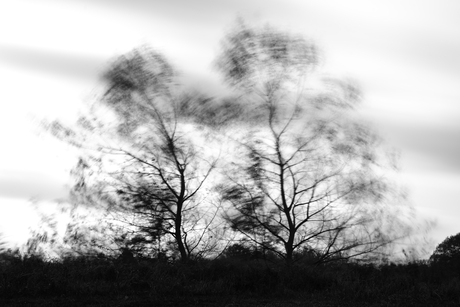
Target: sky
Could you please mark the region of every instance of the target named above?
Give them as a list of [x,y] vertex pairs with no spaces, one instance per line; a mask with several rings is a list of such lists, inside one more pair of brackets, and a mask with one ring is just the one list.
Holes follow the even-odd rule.
[[401,180],[408,189],[411,202],[422,217],[437,221],[437,227],[431,234],[436,243],[460,231],[460,17],[460,2],[456,0],[350,0],[346,1],[336,0],[167,0],[1,0],[0,5],[0,100],[0,228],[9,240],[25,240],[29,226],[39,221],[30,205],[31,201],[52,202],[65,197],[69,173],[75,162],[75,151],[57,141],[39,129],[38,122],[42,119],[72,120],[82,104],[95,94],[101,70],[114,58],[139,46],[147,44],[164,54],[183,75],[187,83],[212,93],[218,93],[221,88],[221,79],[212,69],[212,63],[219,49],[219,41],[239,15],[251,23],[272,25],[313,39],[322,51],[322,69],[328,73],[355,80],[363,90],[363,102],[360,112],[390,144],[401,151]]

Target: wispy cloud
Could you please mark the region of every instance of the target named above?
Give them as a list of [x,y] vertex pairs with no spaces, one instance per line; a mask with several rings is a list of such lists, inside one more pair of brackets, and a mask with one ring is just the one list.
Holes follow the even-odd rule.
[[64,76],[81,78],[85,78],[94,74],[101,66],[105,64],[105,59],[77,54],[72,54],[21,47],[0,45],[0,60],[3,64],[14,65],[16,68],[38,70],[47,73],[59,74]]
[[0,198],[19,199],[27,200],[33,198],[37,198],[45,200],[50,200],[63,198],[67,196],[68,190],[59,180],[46,174],[30,171],[12,171],[8,172],[3,170],[0,176]]

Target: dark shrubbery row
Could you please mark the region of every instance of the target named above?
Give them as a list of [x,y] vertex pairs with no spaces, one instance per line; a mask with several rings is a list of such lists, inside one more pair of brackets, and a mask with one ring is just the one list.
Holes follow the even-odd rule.
[[443,304],[460,301],[460,272],[424,262],[417,262],[404,265],[384,265],[379,267],[349,263],[345,263],[315,266],[297,263],[287,267],[282,263],[268,262],[261,260],[246,260],[231,258],[212,260],[204,260],[187,263],[173,263],[134,259],[130,261],[104,258],[87,258],[69,259],[59,262],[46,262],[36,257],[21,258],[13,254],[4,254],[0,265],[0,298],[5,299],[12,299],[20,297],[30,297],[129,296],[143,296],[158,300],[174,297],[215,296],[230,296],[292,298],[322,297],[329,300],[353,302],[368,302],[381,301],[389,305],[402,302],[411,302],[417,305],[430,304]]

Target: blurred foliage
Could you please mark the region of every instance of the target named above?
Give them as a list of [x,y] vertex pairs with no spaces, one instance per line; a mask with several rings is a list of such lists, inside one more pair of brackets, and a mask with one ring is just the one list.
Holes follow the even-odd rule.
[[230,95],[214,97],[184,87],[176,70],[163,55],[149,47],[143,46],[114,59],[102,74],[103,89],[80,115],[74,127],[55,120],[43,125],[58,138],[80,149],[81,156],[71,175],[75,179],[70,202],[82,211],[72,209],[70,222],[61,241],[51,220],[44,224],[50,227],[36,232],[28,243],[26,254],[42,257],[49,252],[41,247],[47,244],[64,258],[93,257],[119,257],[129,262],[145,259],[194,261],[214,257],[278,261],[282,258],[289,263],[318,264],[329,262],[344,262],[355,257],[364,260],[385,259],[393,241],[406,237],[411,232],[406,215],[408,209],[398,187],[385,175],[394,165],[391,154],[382,146],[383,142],[368,125],[358,120],[354,112],[362,97],[356,82],[324,76],[316,70],[320,62],[320,55],[314,43],[300,36],[270,27],[252,27],[239,20],[233,29],[225,35],[215,65],[230,87]]
[[249,114],[239,119],[244,130],[241,136],[231,134],[234,130],[228,132],[230,140],[236,143],[240,154],[225,166],[225,181],[217,187],[225,204],[230,208],[223,215],[232,228],[264,250],[269,250],[291,263],[294,259],[294,254],[303,248],[316,252],[316,261],[325,262],[383,252],[383,248],[395,240],[407,235],[410,229],[398,216],[398,202],[402,199],[392,183],[383,173],[392,168],[380,138],[366,125],[353,118],[351,113],[360,100],[359,90],[353,83],[329,78],[322,81],[323,86],[318,88],[307,82],[311,76],[315,77],[314,70],[318,63],[318,52],[314,44],[300,37],[268,27],[256,28],[249,27],[242,21],[223,38],[221,53],[215,63],[235,92],[243,92],[238,98],[241,104],[251,106]]

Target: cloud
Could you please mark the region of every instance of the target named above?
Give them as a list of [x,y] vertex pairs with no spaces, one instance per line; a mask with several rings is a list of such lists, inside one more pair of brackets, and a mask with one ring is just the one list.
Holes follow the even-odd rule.
[[16,67],[44,71],[42,72],[57,74],[70,77],[85,78],[92,76],[106,63],[106,59],[75,54],[63,53],[23,47],[0,45],[0,61],[5,62]]
[[66,197],[68,193],[68,189],[64,185],[64,184],[57,179],[42,173],[25,171],[9,171],[11,172],[2,171],[2,175],[0,177],[0,198],[19,199],[24,199],[37,198],[45,200],[52,200]]
[[[386,129],[389,129],[393,140],[395,141],[402,151],[403,157],[406,157],[406,163],[416,165],[420,169],[431,170],[435,169],[440,172],[455,173],[460,174],[460,126],[450,126],[439,124],[405,123],[395,121],[387,125]],[[410,161],[411,158],[421,160],[419,161]]]

